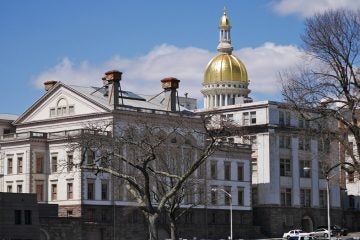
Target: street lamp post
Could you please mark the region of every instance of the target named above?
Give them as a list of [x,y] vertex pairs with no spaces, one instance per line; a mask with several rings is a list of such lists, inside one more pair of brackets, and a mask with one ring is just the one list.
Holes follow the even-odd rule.
[[219,188],[212,188],[211,191],[221,191],[229,197],[230,201],[230,240],[233,240],[233,225],[232,208],[232,195],[228,192],[223,189]]
[[[347,172],[349,173],[353,173],[354,171],[355,166],[351,163],[347,162],[341,162],[337,164],[336,164],[328,169],[326,172],[326,182],[327,200],[327,216],[328,234],[328,239],[330,240],[331,238],[331,225],[330,206],[330,190],[329,183],[331,178],[335,176],[336,174],[329,176],[329,175],[331,171],[339,166]],[[352,167],[352,169],[349,169],[344,166],[347,165],[348,165]]]

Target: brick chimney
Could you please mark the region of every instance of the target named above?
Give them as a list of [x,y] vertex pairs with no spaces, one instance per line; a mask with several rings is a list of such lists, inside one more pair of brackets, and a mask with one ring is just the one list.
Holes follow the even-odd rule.
[[58,82],[54,80],[50,80],[45,82],[44,83],[44,87],[45,91],[47,91],[53,87],[53,86]]
[[109,104],[113,106],[115,109],[119,104],[119,92],[120,82],[122,74],[122,72],[116,70],[113,70],[105,72],[105,76],[102,79],[105,87],[107,91],[107,94],[104,95],[107,96],[109,101]]
[[173,77],[168,77],[161,80],[162,86],[165,92],[165,102],[169,103],[168,104],[168,109],[170,104],[170,110],[174,112],[176,111],[177,97],[177,88],[178,90],[180,80],[177,79]]

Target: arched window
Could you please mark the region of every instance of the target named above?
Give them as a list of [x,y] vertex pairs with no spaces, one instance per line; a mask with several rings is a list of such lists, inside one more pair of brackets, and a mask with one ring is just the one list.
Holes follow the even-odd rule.
[[55,117],[62,116],[73,115],[74,113],[74,107],[73,105],[69,105],[67,100],[64,98],[60,98],[62,99],[59,99],[55,108],[50,108],[50,117]]

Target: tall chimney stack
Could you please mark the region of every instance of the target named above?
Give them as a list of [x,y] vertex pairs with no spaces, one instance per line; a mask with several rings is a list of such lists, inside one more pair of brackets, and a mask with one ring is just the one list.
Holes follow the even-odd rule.
[[168,107],[170,104],[170,110],[174,112],[176,111],[177,98],[176,93],[179,86],[179,82],[181,81],[173,77],[168,77],[161,80],[162,86],[162,87],[165,91],[165,99],[168,104]]
[[47,91],[53,87],[53,86],[58,82],[54,80],[50,80],[45,82],[44,83],[44,87],[45,91]]
[[122,74],[122,72],[116,70],[113,70],[105,72],[105,76],[102,79],[104,83],[105,84],[106,84],[108,91],[109,89],[108,96],[109,104],[113,106],[115,110],[115,108],[119,105],[119,92],[120,82]]

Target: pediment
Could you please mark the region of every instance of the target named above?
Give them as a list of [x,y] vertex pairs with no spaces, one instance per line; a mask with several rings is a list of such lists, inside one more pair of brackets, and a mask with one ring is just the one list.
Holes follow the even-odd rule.
[[86,94],[77,91],[72,88],[61,83],[58,83],[54,88],[50,90],[41,98],[36,102],[22,115],[15,121],[15,124],[22,124],[26,123],[43,121],[61,119],[68,117],[81,116],[92,114],[109,112],[109,109],[101,104],[101,102],[94,101],[91,97],[87,97]]

